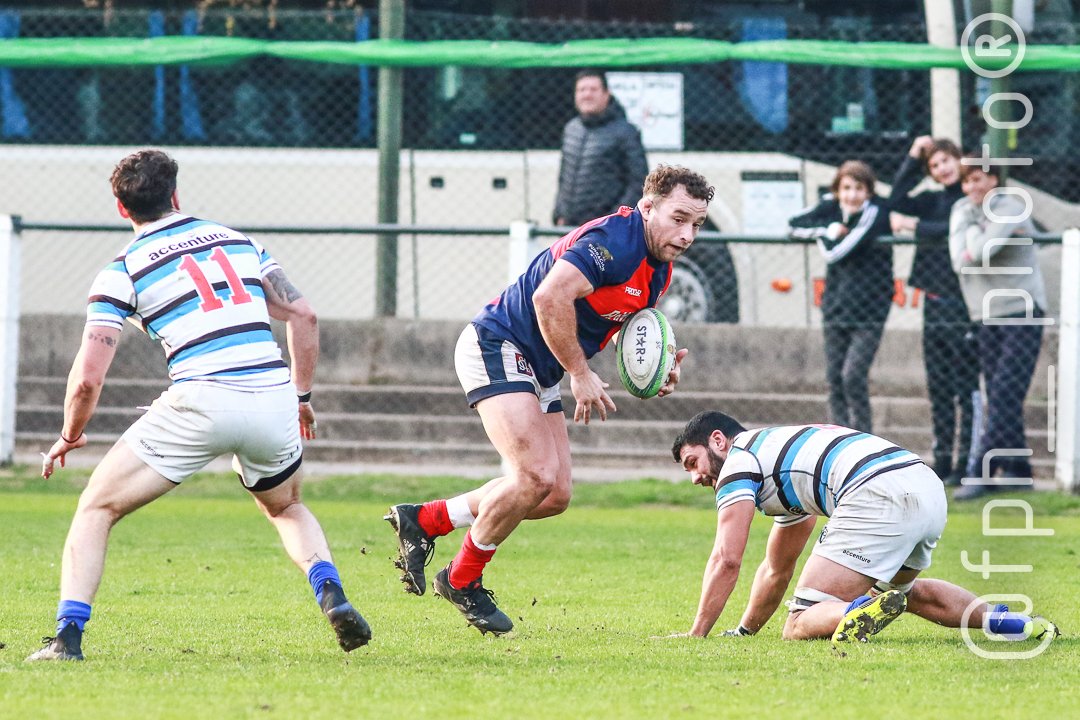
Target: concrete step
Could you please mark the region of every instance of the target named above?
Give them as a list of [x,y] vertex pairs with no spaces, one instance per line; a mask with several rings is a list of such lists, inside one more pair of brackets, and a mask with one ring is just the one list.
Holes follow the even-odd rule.
[[[417,461],[432,462],[436,455],[453,464],[462,460],[455,454],[485,455],[494,454],[477,415],[442,416],[366,413],[320,413],[319,438],[308,446],[339,459],[360,458],[371,452],[394,457],[407,464],[413,456]],[[568,430],[574,454],[590,452],[616,462],[624,458],[657,458],[658,462],[668,462],[671,443],[683,426],[683,421],[612,419],[605,422],[595,422],[588,426],[570,423]],[[19,406],[17,413],[17,438],[21,440],[37,437],[53,440],[63,414],[61,406]],[[137,408],[98,408],[88,428],[88,435],[113,441],[142,413]],[[931,449],[931,436],[925,426],[882,426],[877,433],[900,446],[929,457]],[[1036,457],[1048,457],[1049,434],[1046,429],[1028,428],[1027,440]],[[769,423],[749,421],[748,426],[761,426]],[[385,462],[398,462],[386,456]]]
[[[501,475],[500,458],[490,444],[392,442],[388,441],[367,441],[353,442],[318,439],[305,444],[305,468],[308,475],[335,475],[366,472],[385,474],[420,475],[459,475],[482,479]],[[687,475],[670,457],[666,448],[599,448],[574,446],[574,481],[603,482],[645,478],[684,481]],[[55,433],[27,433],[18,435],[15,451],[15,461],[32,465],[39,461],[39,452],[48,448],[55,439]],[[93,467],[116,440],[116,436],[90,433],[88,445],[67,458],[70,466],[77,467]],[[1054,457],[1036,456],[1033,460],[1036,478],[1048,483],[1054,476]],[[219,458],[206,469],[226,473],[231,471],[228,458]]]
[[[498,467],[500,460],[488,441],[477,413],[469,409],[458,386],[319,384],[315,388],[320,438],[306,445],[306,457],[313,462],[366,465],[381,464],[409,469],[417,467]],[[749,427],[825,420],[827,403],[825,394],[749,393],[710,391],[681,391],[670,397],[642,401],[616,388],[613,396],[620,409],[606,422],[568,426],[576,467],[607,468],[617,474],[621,467],[655,477],[671,477],[680,473],[670,458],[670,444],[690,416],[703,409],[720,409],[742,420]],[[64,377],[24,376],[19,381],[16,419],[17,441],[23,449],[43,450],[50,445],[63,418]],[[118,377],[108,380],[88,432],[95,452],[103,453],[165,388],[161,380]],[[876,430],[882,436],[927,458],[931,454],[929,403],[925,397],[881,396],[872,399]],[[1036,466],[1047,472],[1055,461],[1048,451],[1047,402],[1033,401],[1026,404],[1028,438]],[[569,388],[563,393],[572,414]]]
[[[827,396],[822,393],[793,393],[682,391],[663,399],[639,400],[616,386],[611,393],[618,409],[615,419],[684,422],[697,412],[706,409],[719,409],[747,423],[764,425],[824,421],[827,416]],[[455,386],[317,384],[314,389],[316,410],[320,416],[335,413],[378,413],[411,415],[476,417],[468,407],[461,389]],[[876,427],[899,425],[930,428],[929,403],[925,395],[915,396],[876,396],[871,401]],[[133,408],[150,404],[167,386],[160,380],[110,378],[103,390],[99,407]],[[18,407],[62,405],[66,384],[63,378],[25,375],[18,382]],[[1048,407],[1046,400],[1029,400],[1025,406],[1025,421],[1028,427],[1047,427]],[[572,396],[567,386],[563,395],[568,414],[572,414]]]

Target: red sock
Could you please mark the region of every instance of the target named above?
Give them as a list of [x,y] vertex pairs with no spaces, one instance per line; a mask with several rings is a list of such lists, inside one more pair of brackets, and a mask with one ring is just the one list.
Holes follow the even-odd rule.
[[418,522],[421,528],[431,537],[440,537],[449,534],[454,528],[447,511],[445,500],[434,500],[423,504],[418,513]]
[[481,577],[484,569],[495,553],[495,549],[485,550],[478,548],[473,541],[469,530],[466,535],[461,548],[459,552],[452,562],[450,567],[449,580],[452,587],[460,589]]

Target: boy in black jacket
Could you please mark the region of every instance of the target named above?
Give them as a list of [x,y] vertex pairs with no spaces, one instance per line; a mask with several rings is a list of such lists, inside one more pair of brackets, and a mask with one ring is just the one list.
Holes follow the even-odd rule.
[[872,430],[868,385],[869,369],[878,348],[894,291],[891,247],[877,242],[877,237],[889,233],[889,210],[874,194],[876,179],[872,169],[862,161],[848,160],[839,167],[832,184],[832,191],[816,206],[790,219],[791,237],[815,239],[827,264],[826,283],[822,304],[830,413],[832,423],[868,432]]
[[[957,276],[951,266],[948,243],[950,211],[955,202],[963,197],[960,174],[960,148],[950,140],[920,136],[915,139],[894,180],[890,201],[891,209],[908,217],[893,216],[893,233],[913,232],[918,243],[908,284],[923,291],[923,354],[932,415],[934,471],[950,485],[957,485],[965,473],[972,437],[973,397],[978,388],[979,363],[975,348],[973,326],[969,318]],[[927,190],[912,196],[908,195],[923,179],[925,173],[942,186],[942,190]],[[953,460],[954,444],[957,450],[955,464]],[[957,407],[961,415],[957,423]]]

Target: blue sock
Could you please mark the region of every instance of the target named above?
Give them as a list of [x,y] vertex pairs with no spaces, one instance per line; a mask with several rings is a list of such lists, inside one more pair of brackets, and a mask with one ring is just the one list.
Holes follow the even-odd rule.
[[83,631],[86,623],[91,618],[91,605],[77,601],[63,600],[59,603],[56,617],[57,621],[57,635],[70,623],[75,623],[79,631]]
[[1029,616],[1008,611],[1008,605],[1000,604],[995,606],[988,616],[986,627],[992,633],[1002,635],[1022,635],[1026,624],[1031,620]]
[[342,583],[337,568],[333,563],[326,561],[319,561],[311,566],[308,572],[308,579],[315,593],[317,601],[321,603],[324,583],[329,580],[341,587]]
[[856,598],[849,604],[845,610],[845,615],[864,603],[871,599],[871,595],[863,595]]

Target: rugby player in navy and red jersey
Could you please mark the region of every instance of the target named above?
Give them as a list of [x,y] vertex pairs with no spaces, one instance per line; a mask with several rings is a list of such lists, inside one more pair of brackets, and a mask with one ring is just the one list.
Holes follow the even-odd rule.
[[[478,410],[487,433],[502,458],[507,474],[453,499],[392,506],[387,517],[398,535],[400,554],[397,564],[407,591],[421,596],[426,590],[425,566],[434,549],[434,540],[458,528],[471,526],[455,559],[434,578],[435,591],[455,605],[480,632],[506,633],[514,627],[510,618],[496,607],[491,592],[482,586],[482,572],[498,548],[522,520],[554,516],[566,510],[572,494],[570,446],[558,383],[568,373],[575,403],[574,421],[587,423],[598,414],[602,421],[616,408],[601,378],[589,368],[588,359],[604,348],[626,319],[641,309],[654,307],[670,283],[672,264],[692,244],[705,218],[714,191],[703,177],[685,168],[660,166],[647,176],[639,204],[584,224],[538,255],[521,277],[481,311],[460,336],[455,353],[456,370],[470,404]],[[674,367],[659,395],[674,392],[687,349],[678,350]]]

